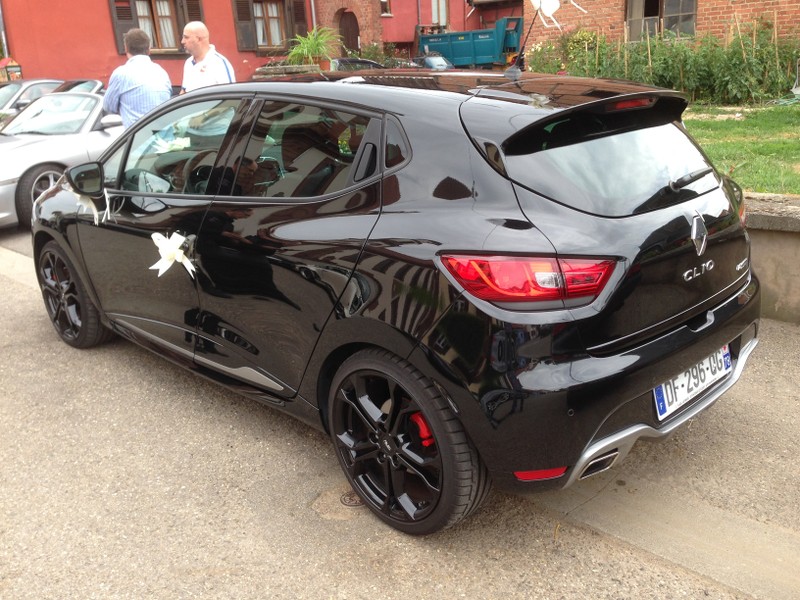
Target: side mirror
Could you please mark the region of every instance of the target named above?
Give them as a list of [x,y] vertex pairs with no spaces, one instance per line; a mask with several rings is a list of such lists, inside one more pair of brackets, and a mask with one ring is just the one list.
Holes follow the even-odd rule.
[[14,108],[20,111],[26,107],[31,104],[32,100],[30,99],[21,99],[14,103],[13,108]]
[[101,129],[108,129],[114,127],[122,126],[123,124],[121,116],[117,114],[107,114],[101,118],[100,123]]
[[103,187],[104,177],[102,165],[97,162],[83,164],[69,169],[66,172],[67,179],[71,187],[80,194],[95,198],[103,197]]

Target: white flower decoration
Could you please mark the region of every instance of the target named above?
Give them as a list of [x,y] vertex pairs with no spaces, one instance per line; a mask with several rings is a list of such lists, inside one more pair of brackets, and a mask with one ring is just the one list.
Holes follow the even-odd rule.
[[168,238],[159,233],[153,233],[151,237],[158,249],[161,258],[158,262],[151,266],[150,269],[158,269],[158,278],[171,267],[174,262],[178,262],[182,264],[193,279],[195,268],[189,258],[185,255],[182,247],[187,238],[175,232]]

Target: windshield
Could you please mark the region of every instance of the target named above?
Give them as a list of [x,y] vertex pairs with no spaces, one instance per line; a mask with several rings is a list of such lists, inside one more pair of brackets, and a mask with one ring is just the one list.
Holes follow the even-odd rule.
[[425,59],[426,65],[430,68],[439,70],[443,70],[448,69],[453,67],[452,63],[444,57],[440,57],[428,57]]
[[[506,157],[509,176],[520,184],[561,203],[589,213],[606,216],[625,216],[654,209],[689,199],[716,187],[717,181],[705,157],[685,133],[676,124],[667,124],[592,139],[589,131],[584,128],[575,136],[565,136],[562,141],[543,142],[539,151]],[[670,190],[670,184],[690,174],[703,172],[704,176],[689,182],[678,191]]]
[[44,96],[32,103],[4,127],[3,134],[14,135],[29,133],[50,135],[71,134],[79,132],[99,101],[97,98],[64,93]]
[[8,83],[4,84],[0,84],[0,107],[4,106],[16,93],[20,89],[21,85],[17,83]]

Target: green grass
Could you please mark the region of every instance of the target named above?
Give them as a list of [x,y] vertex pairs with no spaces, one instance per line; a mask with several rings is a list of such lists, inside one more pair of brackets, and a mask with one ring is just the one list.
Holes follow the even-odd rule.
[[701,145],[719,171],[728,174],[747,191],[783,194],[800,194],[800,102],[794,104],[759,108],[731,108],[692,106],[684,115],[684,122],[688,131]]

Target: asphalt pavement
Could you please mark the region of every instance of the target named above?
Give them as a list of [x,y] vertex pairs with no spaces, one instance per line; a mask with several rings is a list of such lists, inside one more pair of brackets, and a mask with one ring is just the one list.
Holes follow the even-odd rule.
[[427,538],[412,538],[385,527],[362,506],[346,506],[348,489],[326,436],[270,408],[261,406],[178,368],[120,338],[94,350],[76,351],[60,342],[47,319],[35,279],[28,236],[12,230],[0,231],[0,511],[0,599],[130,598],[340,598],[349,600],[410,598],[665,599],[686,598],[790,600],[800,598],[800,427],[796,416],[800,410],[800,326],[763,320],[760,342],[741,381],[711,408],[664,443],[639,443],[621,466],[566,490],[522,497],[493,491],[481,510],[457,527]]

